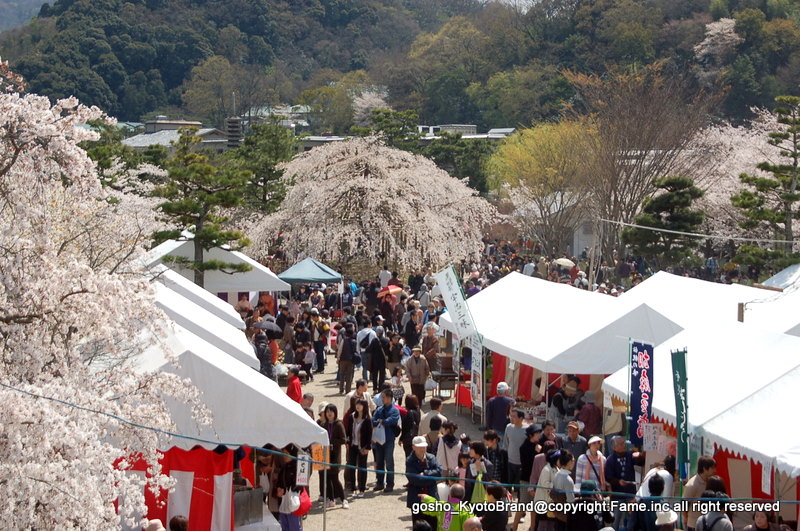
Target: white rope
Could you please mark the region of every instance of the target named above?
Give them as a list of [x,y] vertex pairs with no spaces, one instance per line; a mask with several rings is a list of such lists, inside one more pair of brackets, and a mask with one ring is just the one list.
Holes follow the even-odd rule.
[[796,243],[792,241],[769,239],[719,236],[712,235],[686,232],[641,225],[599,218],[600,221],[613,224],[629,227],[648,230],[701,238],[724,240],[730,240],[750,242],[777,243]]

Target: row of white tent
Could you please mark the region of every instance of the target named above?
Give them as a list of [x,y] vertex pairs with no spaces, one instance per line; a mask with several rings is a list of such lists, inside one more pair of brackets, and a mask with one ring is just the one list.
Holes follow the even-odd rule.
[[[687,347],[687,363],[690,430],[723,447],[794,477],[800,476],[800,425],[791,420],[800,387],[800,297],[800,291],[775,292],[747,286],[717,284],[660,272],[618,298],[512,273],[469,299],[468,307],[486,348],[547,373],[607,374],[602,390],[627,401],[629,343],[632,339],[654,344],[654,415],[667,422],[676,422],[670,351]],[[738,304],[745,303],[744,322],[737,322]],[[454,333],[452,322],[444,315],[442,326]]]
[[327,432],[315,423],[299,404],[290,399],[277,383],[258,372],[259,363],[243,332],[244,322],[231,306],[176,272],[157,264],[150,268],[156,280],[156,304],[170,319],[165,337],[158,338],[139,358],[139,369],[143,371],[164,371],[189,379],[201,393],[201,399],[214,417],[211,426],[200,426],[193,418],[192,406],[172,401],[168,405],[178,433],[192,438],[175,437],[168,441],[166,447],[176,446],[187,449],[199,444],[211,449],[218,444],[260,446],[268,442],[280,448],[292,442],[303,448],[313,443],[328,444]]

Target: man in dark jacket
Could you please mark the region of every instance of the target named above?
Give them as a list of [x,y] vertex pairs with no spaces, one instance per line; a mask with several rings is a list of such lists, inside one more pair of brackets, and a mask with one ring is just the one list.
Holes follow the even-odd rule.
[[[627,451],[625,438],[621,436],[614,436],[612,440],[613,453],[608,457],[605,467],[605,477],[611,491],[616,493],[635,494],[636,488],[634,464],[643,464],[643,460],[638,452]],[[624,524],[628,515],[620,511],[619,505],[614,510],[615,522],[614,528],[619,530],[620,524]],[[612,501],[623,502],[631,499],[631,496],[611,496]]]
[[[406,473],[408,481],[407,494],[407,506],[410,510],[414,504],[420,503],[420,494],[426,494],[438,499],[437,490],[437,477],[441,477],[442,473],[441,467],[434,455],[426,451],[427,443],[424,437],[418,435],[412,441],[413,451],[408,457],[406,463]],[[420,512],[412,514],[412,521],[426,520],[430,523],[431,519]]]
[[386,379],[387,355],[390,350],[390,341],[385,337],[384,328],[378,325],[374,330],[376,335],[372,340],[367,348],[369,364],[368,370],[372,380],[373,386],[373,392],[379,392],[381,385]]

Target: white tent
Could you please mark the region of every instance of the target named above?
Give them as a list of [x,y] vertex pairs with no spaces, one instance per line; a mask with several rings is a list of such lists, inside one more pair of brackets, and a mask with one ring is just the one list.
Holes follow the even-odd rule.
[[790,287],[781,292],[766,291],[761,299],[749,303],[745,306],[744,323],[749,326],[756,326],[768,330],[778,331],[800,337],[800,288]]
[[[658,343],[681,331],[678,326],[651,309],[647,304],[630,305],[619,299],[515,273],[512,273],[468,299],[468,305],[478,331],[484,338],[484,345],[491,350],[517,361],[544,371],[556,373],[608,374],[627,364],[630,338]],[[446,330],[454,331],[450,317],[445,313],[439,321]]]
[[[174,326],[166,338],[148,348],[140,357],[138,369],[142,371],[165,371],[189,379],[202,393],[201,399],[214,416],[212,426],[200,426],[193,420],[191,408],[187,403],[171,401],[168,405],[178,433],[218,443],[243,444],[258,446],[268,443],[281,447],[293,442],[303,448],[313,443],[328,444],[327,432],[313,421],[297,403],[290,399],[275,382],[235,360],[228,360],[225,353],[180,326]],[[200,443],[191,439],[173,438],[164,447],[177,446],[188,449]],[[166,352],[177,357],[178,369],[166,359]],[[206,447],[212,448],[217,445],[205,443]]]
[[[229,292],[260,291],[286,291],[290,289],[290,285],[280,279],[267,267],[261,264],[242,253],[228,250],[223,247],[216,247],[204,252],[204,260],[218,260],[228,263],[238,264],[245,263],[252,268],[249,272],[231,274],[220,271],[209,271],[205,272],[204,288],[212,293]],[[169,240],[157,246],[144,255],[143,260],[145,267],[150,267],[161,262],[165,256],[177,256],[190,259],[194,259],[194,248],[191,239],[181,241]],[[188,269],[170,266],[187,278],[192,280],[194,272]],[[192,233],[184,232],[182,237],[191,238]]]
[[646,303],[658,312],[685,329],[691,328],[699,323],[708,323],[712,321],[727,322],[737,322],[738,304],[763,299],[772,295],[770,291],[736,284],[728,285],[674,275],[663,271],[655,274],[624,294],[621,298],[631,304]]
[[[797,391],[800,386],[800,358],[796,367],[783,374],[775,373],[775,378],[744,399],[704,424],[698,431],[704,436],[731,452],[742,454],[763,464],[771,464],[775,458],[775,467],[791,477],[800,477],[800,428],[793,422],[787,422],[787,413],[785,405],[789,407],[796,401]],[[758,429],[743,429],[743,426],[752,421],[761,426],[773,427],[777,429],[774,437],[764,437],[763,431]],[[791,353],[797,356],[798,351]],[[799,345],[796,341],[795,349]]]
[[[687,393],[690,406],[688,418],[690,429],[703,426],[734,406],[751,398],[753,394],[773,383],[780,376],[800,366],[800,338],[756,329],[735,322],[727,324],[702,325],[681,333],[655,347],[653,357],[653,414],[660,419],[675,425],[675,405],[670,351],[687,348]],[[627,400],[629,375],[627,365],[604,380],[602,388],[621,399]],[[741,431],[750,431],[753,427],[743,424],[740,417],[737,428]],[[771,408],[780,409],[779,405],[773,404]]]
[[258,369],[260,364],[251,345],[248,341],[243,331],[236,328],[169,288],[160,284],[156,284],[156,305],[164,311],[167,315],[173,321],[232,357],[251,368]]
[[245,323],[231,305],[225,302],[218,297],[198,286],[191,281],[174,271],[162,265],[157,265],[150,269],[158,280],[165,286],[223,320],[227,323],[239,329],[245,329]]

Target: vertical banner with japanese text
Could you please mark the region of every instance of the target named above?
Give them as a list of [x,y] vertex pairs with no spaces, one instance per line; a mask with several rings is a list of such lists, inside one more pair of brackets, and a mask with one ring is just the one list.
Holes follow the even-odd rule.
[[653,369],[653,345],[634,341],[631,345],[630,352],[630,395],[629,399],[630,409],[630,421],[629,438],[633,446],[642,448],[644,440],[645,426],[650,423],[652,410],[653,388],[652,383]]
[[469,347],[472,353],[471,382],[471,396],[473,407],[483,407],[484,390],[483,379],[484,371],[483,364],[484,366],[482,340],[480,335],[476,333],[465,339],[464,346]]
[[681,479],[686,480],[689,475],[689,444],[688,421],[687,379],[686,364],[686,355],[687,351],[684,349],[671,352],[672,370],[676,408],[677,450],[677,454],[676,463]]
[[447,311],[451,319],[457,335],[459,339],[465,339],[477,332],[474,323],[470,314],[465,295],[462,290],[462,283],[456,274],[455,269],[451,266],[437,272],[434,276],[443,297]]

